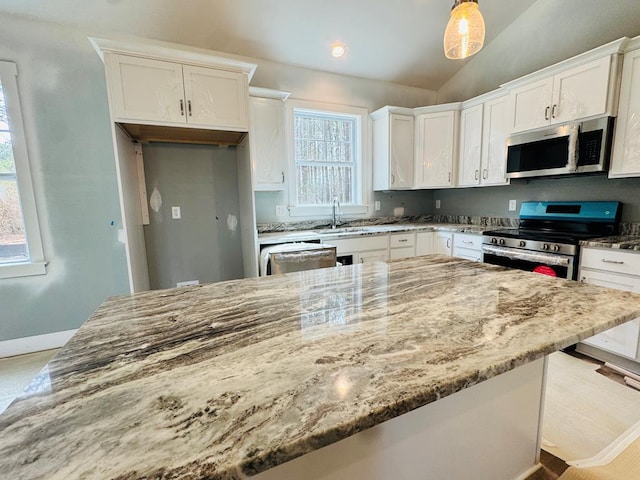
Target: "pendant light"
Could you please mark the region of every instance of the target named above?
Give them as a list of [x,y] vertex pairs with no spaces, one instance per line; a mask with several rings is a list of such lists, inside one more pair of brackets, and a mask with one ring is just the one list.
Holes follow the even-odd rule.
[[483,17],[478,8],[478,0],[455,0],[446,29],[444,36],[444,49],[446,57],[452,59],[463,59],[475,54],[482,48],[485,36],[485,26]]

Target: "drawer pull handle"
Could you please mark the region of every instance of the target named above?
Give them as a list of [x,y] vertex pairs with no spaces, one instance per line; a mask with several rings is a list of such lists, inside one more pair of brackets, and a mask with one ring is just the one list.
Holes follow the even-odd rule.
[[620,265],[624,264],[624,261],[617,261],[605,259],[604,258],[600,260],[604,263],[608,263]]
[[463,239],[462,243],[468,245],[473,245],[473,241],[464,241]]
[[408,242],[408,239],[399,239],[398,242],[400,243],[404,243]]

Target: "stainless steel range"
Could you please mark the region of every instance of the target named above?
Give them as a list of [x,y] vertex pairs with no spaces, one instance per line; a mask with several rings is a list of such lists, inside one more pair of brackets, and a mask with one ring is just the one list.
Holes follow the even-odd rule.
[[618,202],[523,202],[519,214],[520,228],[485,231],[483,237],[483,246],[484,262],[524,270],[575,280],[577,276],[580,240],[618,234],[622,204]]

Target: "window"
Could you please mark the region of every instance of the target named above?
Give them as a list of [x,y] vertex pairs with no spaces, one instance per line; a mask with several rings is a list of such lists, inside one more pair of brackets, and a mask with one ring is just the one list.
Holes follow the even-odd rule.
[[28,160],[19,102],[16,78],[18,73],[14,63],[0,61],[0,278],[41,274],[45,273],[45,267]]
[[331,204],[336,197],[343,205],[356,203],[357,195],[356,177],[358,173],[357,150],[355,139],[357,128],[357,117],[314,111],[294,110],[294,131],[296,178],[296,204],[300,206],[321,205]]
[[339,201],[341,206],[341,213],[360,214],[368,212],[363,192],[367,191],[366,186],[370,170],[364,165],[368,112],[363,108],[307,102],[294,100],[288,102],[289,134],[291,150],[289,193],[290,212],[291,216],[312,216],[328,214],[335,198]]

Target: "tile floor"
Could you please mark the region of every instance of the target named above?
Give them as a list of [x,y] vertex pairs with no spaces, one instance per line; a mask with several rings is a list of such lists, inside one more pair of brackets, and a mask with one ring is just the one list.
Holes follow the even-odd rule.
[[50,359],[54,356],[58,349],[54,349],[35,353],[0,359],[0,414],[10,404],[17,395],[19,395],[30,382],[40,371]]

